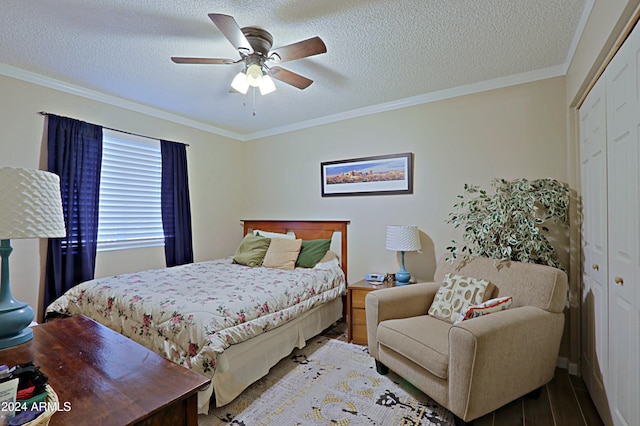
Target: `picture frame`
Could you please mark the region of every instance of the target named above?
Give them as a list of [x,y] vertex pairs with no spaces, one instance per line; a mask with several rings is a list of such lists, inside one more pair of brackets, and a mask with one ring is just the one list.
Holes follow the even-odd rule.
[[365,195],[388,195],[413,194],[413,152],[393,154],[323,162],[321,164],[321,191],[322,197],[356,196]]

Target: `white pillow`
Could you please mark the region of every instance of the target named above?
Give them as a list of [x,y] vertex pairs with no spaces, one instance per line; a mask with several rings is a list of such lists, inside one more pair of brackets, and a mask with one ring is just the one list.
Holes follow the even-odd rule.
[[287,233],[286,234],[270,232],[259,230],[254,230],[253,233],[256,236],[260,236],[268,238],[280,238],[294,240],[296,239],[295,233],[292,231],[287,231]]
[[338,257],[335,252],[329,250],[321,260],[315,265],[313,269],[326,270],[341,266],[339,262]]

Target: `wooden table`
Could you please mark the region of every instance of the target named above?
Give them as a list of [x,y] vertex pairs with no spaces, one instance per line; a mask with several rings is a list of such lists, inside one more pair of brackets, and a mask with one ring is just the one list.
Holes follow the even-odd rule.
[[[49,378],[49,382],[59,397],[60,410],[51,417],[49,426],[91,424],[104,426],[141,425],[149,426],[170,425],[183,425],[198,426],[197,391],[210,384],[210,380],[162,357],[131,340],[83,316],[79,316],[55,321],[33,327],[34,337],[31,341],[0,351],[0,364],[12,365],[32,361]],[[65,402],[70,409],[64,412]]]
[[394,287],[395,283],[386,282],[376,285],[371,284],[369,281],[363,280],[347,285],[347,311],[348,333],[348,342],[363,345],[368,345],[365,309],[365,298],[368,292],[376,290],[381,288]]

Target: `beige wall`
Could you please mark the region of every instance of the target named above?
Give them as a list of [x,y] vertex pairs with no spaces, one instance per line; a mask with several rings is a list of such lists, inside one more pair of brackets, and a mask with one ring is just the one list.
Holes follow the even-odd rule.
[[[423,252],[406,254],[406,268],[419,278],[430,279],[433,275],[436,260],[446,252],[445,247],[460,234],[445,222],[465,182],[488,187],[492,178],[531,178],[550,177],[567,181],[567,161],[565,143],[564,78],[555,78],[353,119],[245,143],[249,148],[243,161],[247,175],[245,217],[307,219],[349,219],[349,281],[360,280],[366,272],[396,272],[398,268],[397,256],[385,249],[385,229],[388,224],[417,224],[423,233]],[[414,195],[407,195],[322,198],[320,190],[320,162],[410,151],[415,154]]]
[[576,105],[580,98],[583,98],[588,86],[605,59],[629,19],[640,2],[640,0],[595,0],[593,7],[566,75],[567,83],[567,104]]
[[[194,253],[196,260],[212,259],[232,253],[241,238],[242,229],[238,219],[243,204],[242,189],[245,185],[244,175],[238,172],[237,165],[241,164],[244,148],[239,142],[188,127],[127,110],[7,77],[0,77],[0,166],[39,168],[47,162],[41,158],[46,119],[38,111],[45,111],[143,135],[188,143],[187,154],[188,158],[194,241]],[[11,282],[13,295],[19,300],[27,302],[41,313],[42,274],[39,266],[45,262],[46,254],[43,243],[36,240],[12,240],[14,250],[10,258]],[[102,252],[98,254],[96,276],[101,276],[164,266],[164,255],[161,249],[139,249],[123,251]]]

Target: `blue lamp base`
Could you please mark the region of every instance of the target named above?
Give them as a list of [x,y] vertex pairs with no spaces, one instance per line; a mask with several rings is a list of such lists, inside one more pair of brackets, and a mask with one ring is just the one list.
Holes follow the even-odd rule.
[[401,250],[401,256],[402,260],[401,265],[401,269],[395,275],[396,282],[396,286],[403,286],[408,284],[410,280],[411,276],[411,274],[405,270],[404,261],[404,256],[405,252]]
[[9,240],[2,240],[0,244],[1,269],[0,288],[0,349],[11,347],[31,340],[33,336],[33,331],[29,326],[34,317],[34,311],[28,304],[15,300],[11,293],[9,275],[9,256],[12,251]]
[[[33,331],[30,327],[26,327],[19,331],[18,333],[8,337],[0,338],[0,349],[3,349],[11,347],[30,341],[33,337]],[[1,319],[4,317],[0,317],[0,321]]]

